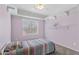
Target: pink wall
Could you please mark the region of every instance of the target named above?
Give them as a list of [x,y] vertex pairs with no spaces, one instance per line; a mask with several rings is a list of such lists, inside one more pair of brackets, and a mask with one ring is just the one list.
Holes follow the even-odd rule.
[[[48,19],[47,17],[45,24],[45,28],[46,38],[56,43],[57,44],[61,45],[74,50],[77,51],[79,51],[79,6],[78,8],[74,8],[76,9],[70,11],[70,15],[68,16],[64,13],[58,14],[56,20],[52,19]],[[53,23],[56,22],[57,22],[61,25],[69,25],[69,29],[61,28],[57,29],[53,29]]]
[[39,22],[39,31],[38,35],[33,35],[23,36],[22,33],[22,20],[21,22],[22,17],[17,16],[13,16],[11,17],[12,29],[12,41],[15,40],[19,40],[17,39],[21,40],[25,40],[38,38],[43,38],[44,36],[44,21],[42,20],[39,21],[40,20],[35,20],[33,21],[38,21]]
[[5,5],[0,5],[0,48],[4,46],[4,44],[8,43],[9,41],[10,43],[11,37],[11,26],[10,15],[8,13]]

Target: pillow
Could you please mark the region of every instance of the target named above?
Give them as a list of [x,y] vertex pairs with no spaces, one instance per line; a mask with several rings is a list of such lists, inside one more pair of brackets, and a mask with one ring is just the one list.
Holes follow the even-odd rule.
[[27,42],[28,41],[22,41],[22,47],[24,48],[28,48],[29,46]]
[[[4,50],[4,52],[8,52],[16,49],[17,47],[17,42],[12,42],[8,44]],[[18,42],[18,48],[22,48],[21,42]]]

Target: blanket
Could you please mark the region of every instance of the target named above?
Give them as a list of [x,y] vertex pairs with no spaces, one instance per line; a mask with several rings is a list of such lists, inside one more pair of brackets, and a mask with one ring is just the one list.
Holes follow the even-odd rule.
[[[21,42],[19,42],[20,47],[16,48],[12,50],[10,49],[11,46],[9,48],[6,47],[6,48],[4,49],[4,55],[44,55],[55,51],[55,44],[51,41],[50,40],[46,40],[46,39],[33,39],[33,40],[21,41]],[[9,45],[14,45],[11,43]],[[7,45],[7,46],[9,46]]]

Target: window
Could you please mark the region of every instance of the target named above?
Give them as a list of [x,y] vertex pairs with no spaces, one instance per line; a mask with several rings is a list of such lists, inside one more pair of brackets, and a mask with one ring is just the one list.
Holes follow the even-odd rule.
[[23,27],[22,25],[23,33],[22,31],[23,35],[23,36],[30,35],[34,35],[38,34],[38,21],[34,20],[24,19],[22,19],[22,21]]

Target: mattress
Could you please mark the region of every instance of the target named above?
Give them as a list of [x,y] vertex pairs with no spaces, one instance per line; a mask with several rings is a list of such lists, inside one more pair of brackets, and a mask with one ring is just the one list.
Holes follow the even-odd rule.
[[[14,49],[11,50],[12,46],[15,45],[16,47],[16,41],[13,45],[13,43],[8,44],[4,50],[3,54],[4,52],[4,55],[43,55],[48,54],[55,51],[55,45],[52,41],[44,39],[35,39],[31,40],[23,41],[19,42],[19,46],[21,47]],[[11,46],[10,47],[10,45],[11,45]],[[8,50],[8,51],[7,52],[7,50]]]

